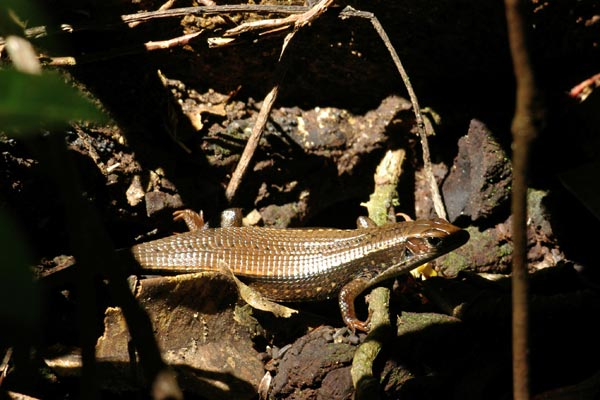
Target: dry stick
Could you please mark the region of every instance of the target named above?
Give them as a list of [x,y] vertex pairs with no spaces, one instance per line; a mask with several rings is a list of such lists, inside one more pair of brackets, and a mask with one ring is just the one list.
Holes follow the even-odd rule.
[[432,121],[426,114],[424,117],[424,123],[425,131],[420,133],[423,152],[423,156],[425,173],[429,183],[432,196],[433,205],[437,215],[442,218],[447,219],[447,215],[433,171],[429,149],[428,145],[427,136],[434,136],[435,134]]
[[[121,16],[121,20],[131,27],[143,22],[158,18],[177,17],[192,14],[210,14],[240,12],[276,12],[294,14],[292,20],[284,28],[290,26],[293,22],[296,29],[309,23],[324,12],[328,6],[333,0],[324,0],[311,9],[305,7],[281,6],[254,6],[250,5],[234,6],[216,6],[192,7],[168,10],[164,9],[157,11]],[[138,47],[125,48],[79,57],[51,57],[45,64],[52,66],[71,66],[139,53],[142,49]],[[171,48],[187,44],[203,32],[196,32],[167,40],[144,43],[144,50],[149,51]],[[37,38],[45,36],[48,32],[44,26],[30,29],[28,36],[33,36]],[[281,20],[264,20],[258,22],[263,23],[265,27],[270,29],[280,26],[276,22]],[[72,32],[76,30],[87,29],[94,29],[92,25],[75,29],[71,26],[68,30],[62,27],[62,31]],[[248,26],[244,32],[256,29]],[[245,23],[235,29],[246,27]],[[105,30],[109,25],[102,26]],[[0,44],[2,44],[2,38],[0,38]]]
[[[379,287],[370,292],[369,299],[370,331],[366,339],[357,349],[352,362],[351,374],[357,400],[379,399],[379,382],[374,376],[374,363],[378,355],[383,348],[391,332],[391,327],[389,305],[390,289],[386,287]],[[402,163],[406,154],[402,148],[395,150],[388,150],[378,165],[374,176],[375,188],[368,201],[365,205],[369,211],[369,217],[380,226],[389,222],[389,212],[398,196],[397,191],[398,182],[402,172]]]
[[516,83],[516,96],[515,113],[512,123],[513,145],[512,218],[513,257],[512,268],[512,290],[513,312],[512,320],[513,362],[513,395],[515,400],[529,400],[528,329],[527,237],[526,232],[527,208],[527,184],[526,180],[528,155],[530,142],[537,136],[537,128],[535,124],[542,120],[542,110],[537,93],[533,70],[527,50],[526,35],[526,23],[524,19],[525,2],[518,0],[505,0],[508,35]]
[[295,15],[291,15],[285,18],[255,21],[242,24],[235,28],[226,31],[223,36],[227,37],[236,36],[245,33],[258,30],[266,30],[268,31],[281,28],[289,28],[293,26],[294,30],[297,30],[309,24],[321,16],[328,8],[332,4],[334,0],[320,0],[319,2],[302,14]]
[[[68,33],[91,30],[107,30],[116,27],[121,27],[125,24],[130,24],[138,22],[144,22],[156,19],[183,17],[187,15],[203,15],[218,14],[241,13],[270,13],[293,14],[300,14],[306,12],[309,8],[302,6],[258,5],[241,4],[239,5],[205,6],[178,8],[174,9],[143,12],[132,14],[122,15],[119,22],[101,22],[79,25],[61,24],[58,28],[45,26],[32,27],[25,30],[25,36],[30,39],[39,39],[53,34]],[[0,37],[0,45],[5,44],[5,38]]]
[[429,182],[434,206],[436,213],[439,217],[446,218],[446,214],[438,187],[434,177],[431,163],[427,137],[424,121],[421,112],[417,97],[411,84],[409,76],[404,68],[396,51],[391,43],[387,34],[377,18],[373,13],[356,10],[347,6],[339,16],[343,18],[350,17],[359,17],[369,19],[378,34],[385,45],[397,69],[400,74],[408,92],[412,105],[415,116],[417,129],[420,137],[423,153],[424,169]]
[[[174,4],[176,0],[166,0],[168,1],[164,3],[159,7],[158,11],[162,11],[166,10],[171,9]],[[143,22],[139,21],[136,21],[138,22],[133,22],[128,25],[130,26],[128,27],[133,28],[137,26]],[[209,5],[215,5],[213,4],[215,3],[211,4]]]
[[63,57],[56,57],[46,58],[45,65],[54,66],[71,66],[125,56],[139,53],[145,50],[146,52],[167,49],[186,45],[202,33],[201,31],[162,41],[152,41],[144,43],[142,47],[138,46],[125,48],[120,48],[105,52],[95,53],[89,55],[76,57],[67,56]]
[[[308,11],[295,17],[293,29],[285,38],[282,47],[276,73],[275,84],[264,100],[254,125],[249,139],[228,185],[225,192],[226,198],[230,204],[235,196],[243,178],[249,166],[257,147],[272,107],[277,97],[279,89],[279,83],[283,81],[287,68],[286,55],[290,51],[286,51],[291,40],[297,31],[302,27],[308,24],[321,15],[334,0],[322,0]],[[251,24],[243,24],[238,28],[244,28],[237,33],[229,33],[229,36],[234,36],[239,33],[244,32],[267,28],[271,29],[283,26],[280,20],[266,20],[258,26]]]
[[182,17],[188,15],[201,15],[210,14],[233,13],[245,12],[264,13],[273,13],[298,14],[305,13],[309,8],[302,6],[291,6],[257,5],[242,4],[238,5],[204,6],[179,8],[168,10],[147,12],[125,15],[120,18],[125,23],[129,23],[139,21],[146,21],[159,18],[165,18]]
[[379,380],[375,377],[373,372],[374,366],[374,361],[383,348],[385,343],[389,340],[392,333],[392,325],[390,320],[389,309],[390,289],[385,287],[378,287],[373,289],[369,296],[369,314],[371,317],[371,329],[365,341],[358,347],[352,360],[351,375],[355,392],[355,400],[377,400],[381,398],[380,393]]
[[2,361],[2,363],[0,363],[0,388],[3,382],[3,381],[6,377],[7,376],[11,358],[13,353],[13,349],[14,348],[10,347],[6,350],[6,352]]
[[405,149],[397,149],[395,150],[388,150],[377,167],[374,176],[375,187],[369,197],[369,201],[360,204],[368,209],[368,217],[378,225],[383,225],[390,222],[390,215],[394,216],[394,204],[398,199],[397,189],[399,180],[402,173],[402,164],[406,155]]
[[[372,332],[368,335],[370,339],[361,345],[354,359],[351,371],[357,399],[378,399],[379,390],[377,386],[377,382],[373,377],[372,366],[385,341],[385,334],[389,329],[390,322],[387,306],[383,306],[384,300],[368,304],[373,311],[382,314],[379,328],[382,332]],[[424,121],[420,111],[418,100],[405,70],[396,51],[391,43],[387,34],[374,14],[356,10],[348,7],[339,15],[343,18],[352,17],[368,18],[388,50],[401,76],[409,94],[412,104],[423,149],[423,155],[425,171],[430,183],[434,205],[437,213],[440,217],[447,218],[441,199],[432,171]],[[376,292],[378,296],[389,296],[387,289],[377,288],[371,293],[372,297]],[[400,165],[398,165],[398,174],[400,173]],[[375,291],[382,290],[381,295]]]
[[284,60],[285,48],[285,42],[279,61],[276,68],[275,77],[275,84],[266,96],[264,100],[254,125],[250,136],[238,163],[225,192],[226,198],[230,204],[235,196],[243,178],[249,166],[257,147],[271,110],[279,92],[279,85],[284,79],[287,69],[287,56]]
[[600,87],[600,73],[599,73],[585,80],[574,87],[569,91],[569,96],[576,99],[580,102],[583,102],[596,88]]

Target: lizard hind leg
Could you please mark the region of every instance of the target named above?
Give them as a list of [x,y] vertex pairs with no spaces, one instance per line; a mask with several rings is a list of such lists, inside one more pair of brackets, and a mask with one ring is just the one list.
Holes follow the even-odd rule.
[[204,220],[202,211],[199,213],[189,209],[182,210],[178,210],[173,213],[173,220],[176,221],[183,220],[190,231],[193,231],[207,228],[207,225]]
[[[202,211],[198,213],[190,209],[185,209],[183,210],[178,210],[173,213],[173,217],[174,221],[183,220],[190,231],[194,231],[202,229],[206,229],[210,226],[205,222]],[[231,208],[225,210],[221,213],[220,226],[223,227],[237,227],[242,226],[242,213],[240,208]]]

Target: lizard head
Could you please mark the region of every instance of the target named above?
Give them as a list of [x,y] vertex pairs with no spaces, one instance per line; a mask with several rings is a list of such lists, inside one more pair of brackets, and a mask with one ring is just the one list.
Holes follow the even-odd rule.
[[434,253],[442,255],[451,251],[461,246],[467,242],[469,238],[469,232],[451,224],[445,220],[440,218],[435,218],[428,220],[416,220],[411,226],[411,228],[407,235],[406,245],[408,250],[413,254],[425,254]]

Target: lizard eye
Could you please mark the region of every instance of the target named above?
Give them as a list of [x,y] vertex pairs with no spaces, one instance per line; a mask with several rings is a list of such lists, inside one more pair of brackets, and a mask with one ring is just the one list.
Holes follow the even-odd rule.
[[433,247],[437,247],[442,241],[442,239],[438,237],[427,237],[426,239],[428,244]]
[[412,258],[414,254],[413,251],[408,248],[405,248],[404,252],[404,256],[407,258]]

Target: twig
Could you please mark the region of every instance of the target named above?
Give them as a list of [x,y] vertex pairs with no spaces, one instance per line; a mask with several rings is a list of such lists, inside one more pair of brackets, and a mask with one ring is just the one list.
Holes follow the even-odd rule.
[[70,56],[62,57],[54,57],[48,58],[44,65],[55,66],[69,66],[80,65],[86,63],[95,62],[139,53],[143,51],[148,51],[162,50],[187,45],[190,41],[199,36],[202,32],[201,31],[162,41],[151,41],[143,44],[143,47],[138,46],[116,49],[110,51],[91,54],[90,55],[75,57]]
[[528,400],[529,396],[528,335],[528,305],[527,256],[527,237],[526,233],[527,209],[526,201],[527,195],[527,163],[530,144],[538,134],[536,124],[542,121],[542,110],[537,93],[533,69],[528,55],[526,38],[525,1],[519,0],[505,0],[506,15],[509,41],[516,81],[516,99],[515,112],[512,124],[513,144],[512,219],[513,260],[512,265],[512,290],[513,312],[512,322],[513,362],[513,395],[515,400]]
[[356,10],[348,5],[340,14],[341,18],[356,17],[365,18],[369,20],[385,45],[405,85],[409,95],[416,121],[416,126],[421,142],[423,153],[424,169],[429,181],[435,210],[438,216],[446,219],[446,214],[438,187],[433,174],[432,169],[425,125],[416,94],[410,82],[410,79],[402,63],[387,34],[378,19],[373,13]]
[[[240,5],[203,6],[179,8],[166,10],[161,10],[122,15],[119,22],[113,22],[105,21],[88,24],[78,25],[73,25],[64,23],[57,27],[41,26],[29,28],[25,30],[25,36],[30,39],[39,39],[53,34],[68,33],[93,30],[104,30],[113,29],[117,27],[131,26],[131,24],[157,19],[183,17],[187,15],[204,15],[219,14],[242,13],[263,13],[298,14],[306,12],[308,8],[304,6],[285,6],[240,4]],[[5,44],[5,38],[0,37],[0,45]]]
[[[233,173],[225,191],[225,197],[230,204],[235,196],[253,157],[274,104],[279,92],[279,85],[283,80],[287,71],[287,57],[289,44],[298,30],[311,22],[325,12],[334,0],[320,0],[313,8],[302,14],[294,16],[295,17],[289,24],[293,23],[293,29],[284,39],[276,69],[275,76],[275,83],[265,98],[259,112],[253,127],[250,136],[238,163]],[[244,28],[239,30],[234,35],[230,30],[228,36],[234,36],[244,32],[268,27],[269,29],[280,28],[292,25],[284,24],[277,25],[271,20],[265,20],[263,25],[250,24],[242,24],[237,28]]]
[[[168,0],[160,6],[158,10],[161,11],[167,10],[172,8],[172,7],[175,3],[176,0]],[[136,21],[138,22],[133,22],[128,25],[130,26],[128,27],[133,28],[142,23],[141,21]],[[214,5],[214,3],[212,4],[204,4],[207,5]]]
[[369,217],[378,225],[383,225],[389,222],[390,215],[394,215],[393,210],[394,202],[398,201],[397,187],[402,171],[402,164],[404,160],[406,152],[401,148],[396,150],[388,150],[383,158],[377,167],[374,177],[375,188],[369,198],[369,201],[361,204],[367,208]]
[[[289,44],[296,32],[322,14],[334,0],[322,0],[311,9],[295,18],[293,24],[293,30],[286,37],[283,42],[279,60],[276,69],[274,86],[266,96],[253,127],[251,135],[241,156],[240,160],[233,173],[225,192],[226,198],[230,204],[235,196],[243,178],[249,166],[257,147],[271,110],[279,92],[279,85],[284,79],[287,69],[287,57]],[[258,28],[251,27],[242,31],[247,32]],[[272,29],[276,27],[274,24],[268,27]],[[252,26],[248,24],[244,24],[239,27],[248,26]],[[280,28],[287,25],[278,25]],[[263,24],[262,27],[268,26]]]
[[188,15],[197,15],[231,13],[238,13],[242,12],[247,13],[251,12],[256,13],[271,13],[298,14],[306,12],[309,8],[302,6],[291,6],[257,5],[242,4],[238,5],[204,6],[180,8],[168,10],[147,12],[125,15],[120,18],[125,23],[129,23],[139,21],[146,21],[154,19],[165,18],[182,17]]
[[373,366],[376,359],[388,337],[391,333],[391,325],[389,313],[389,306],[390,290],[385,287],[377,287],[371,292],[369,300],[369,313],[371,316],[371,330],[364,343],[360,345],[354,355],[351,370],[351,375],[354,387],[356,391],[355,399],[360,400],[372,400],[379,399],[379,386],[378,381],[373,374]]
[[583,102],[596,88],[600,87],[600,72],[580,83],[571,89],[569,93],[569,96],[576,99],[580,102]]
[[426,114],[424,120],[426,135],[421,137],[423,152],[424,170],[429,183],[434,209],[439,217],[447,219],[447,215],[439,190],[433,171],[429,149],[427,140],[427,136],[434,136],[435,132],[431,120]]
[[13,349],[14,348],[10,347],[6,350],[6,352],[2,361],[2,363],[0,363],[0,386],[1,388],[4,379],[7,376],[11,358],[13,353]]
[[335,0],[321,0],[311,8],[301,14],[289,16],[285,18],[262,20],[245,23],[235,28],[226,31],[223,36],[228,37],[237,36],[243,33],[255,31],[271,31],[275,30],[278,31],[282,29],[292,28],[296,30],[309,24],[321,16],[333,2]]
[[282,50],[280,54],[280,58],[275,70],[275,83],[264,99],[262,105],[255,122],[250,136],[238,163],[233,173],[225,192],[226,198],[230,204],[235,196],[243,178],[248,168],[256,150],[268,118],[279,91],[279,86],[285,77],[287,70],[287,59],[285,50],[290,39],[287,39],[282,46]]
[[[378,355],[385,343],[391,329],[389,305],[390,290],[385,287],[379,287],[372,290],[369,296],[369,311],[371,326],[371,330],[364,343],[359,346],[353,358],[351,373],[354,387],[356,392],[355,396],[356,400],[378,399],[380,390],[378,382],[373,373],[373,366]],[[383,225],[389,222],[390,210],[393,216],[393,204],[397,199],[397,185],[402,172],[402,165],[405,155],[404,149],[388,150],[377,168],[374,177],[375,188],[368,203],[362,205],[366,206],[369,212],[369,217],[378,225]]]

